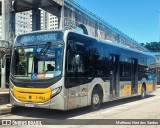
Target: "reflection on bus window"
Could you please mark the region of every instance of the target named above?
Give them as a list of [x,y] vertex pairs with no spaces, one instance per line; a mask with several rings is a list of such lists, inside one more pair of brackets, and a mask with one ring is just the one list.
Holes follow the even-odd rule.
[[[27,78],[31,78],[32,73],[36,73],[38,77],[39,75],[40,74],[44,74],[44,75],[40,75],[44,78],[55,77],[61,75],[62,65],[62,58],[63,46],[59,45],[60,46],[53,45],[49,46],[44,52],[43,50],[45,46],[46,45],[40,45],[38,46],[30,46],[24,47],[24,51],[23,53],[20,46],[19,48],[19,46],[15,48],[15,58],[13,62],[15,67],[13,67],[14,71],[14,75],[17,77]],[[49,67],[50,64],[50,67],[55,67],[51,69],[53,70],[47,71],[47,70]],[[46,74],[53,74],[51,75],[45,75]]]

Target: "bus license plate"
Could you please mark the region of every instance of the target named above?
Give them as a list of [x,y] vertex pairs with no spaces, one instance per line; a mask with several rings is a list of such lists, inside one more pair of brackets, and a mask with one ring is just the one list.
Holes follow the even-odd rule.
[[26,103],[25,106],[26,107],[34,107],[34,104],[30,103]]

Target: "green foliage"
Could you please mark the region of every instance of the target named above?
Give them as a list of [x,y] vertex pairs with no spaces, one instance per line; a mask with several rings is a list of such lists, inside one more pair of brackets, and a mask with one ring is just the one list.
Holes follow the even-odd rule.
[[25,59],[21,59],[19,63],[19,71],[20,75],[24,75],[26,73],[26,69],[27,63],[26,64],[27,60]]
[[141,43],[141,45],[145,47],[149,50],[153,52],[160,52],[160,42],[152,42],[148,43],[145,43],[147,44]]

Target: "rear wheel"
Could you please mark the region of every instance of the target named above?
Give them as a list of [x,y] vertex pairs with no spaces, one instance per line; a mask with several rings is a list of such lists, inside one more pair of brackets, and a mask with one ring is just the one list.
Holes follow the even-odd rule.
[[146,89],[144,85],[143,84],[141,91],[141,97],[143,100],[146,96]]
[[102,95],[99,89],[100,88],[95,87],[92,92],[91,101],[91,109],[94,111],[98,110],[100,108],[102,101]]

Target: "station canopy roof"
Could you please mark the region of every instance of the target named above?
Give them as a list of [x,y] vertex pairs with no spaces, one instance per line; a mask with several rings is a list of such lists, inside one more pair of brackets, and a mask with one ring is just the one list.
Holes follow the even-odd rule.
[[20,12],[32,10],[36,8],[40,8],[52,14],[57,15],[58,15],[58,10],[60,6],[62,0],[14,0],[14,2],[13,7],[15,12]]

